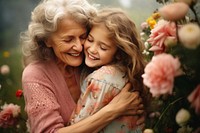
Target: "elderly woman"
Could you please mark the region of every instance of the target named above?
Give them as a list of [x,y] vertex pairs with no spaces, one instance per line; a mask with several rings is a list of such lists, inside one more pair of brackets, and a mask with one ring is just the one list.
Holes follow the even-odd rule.
[[[97,132],[113,120],[122,115],[135,115],[143,113],[141,99],[136,92],[134,93],[129,92],[130,85],[125,86],[122,92],[112,100],[109,104],[93,115],[71,126],[66,126],[70,118],[72,112],[80,95],[80,91],[79,80],[81,67],[84,57],[82,52],[83,48],[82,46],[90,29],[89,21],[88,20],[96,14],[96,9],[84,0],[43,0],[39,4],[32,13],[31,21],[27,31],[21,34],[21,38],[25,69],[23,70],[22,83],[24,91],[25,103],[25,110],[28,115],[28,122],[30,126],[30,133],[54,133],[52,132],[66,133],[72,132],[79,133],[88,133]],[[138,123],[143,124],[144,120],[140,119]]]

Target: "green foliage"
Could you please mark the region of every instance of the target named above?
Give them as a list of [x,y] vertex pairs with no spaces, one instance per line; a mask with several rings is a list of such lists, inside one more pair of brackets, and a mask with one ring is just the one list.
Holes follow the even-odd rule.
[[26,119],[27,117],[25,112],[24,111],[24,105],[25,105],[23,96],[20,98],[16,97],[16,92],[18,89],[22,89],[21,82],[22,66],[20,50],[16,48],[12,49],[7,50],[9,51],[0,51],[0,67],[4,66],[2,65],[7,65],[11,71],[6,74],[4,74],[0,73],[0,83],[1,87],[0,92],[0,106],[4,105],[5,103],[9,104],[11,103],[19,105],[21,109],[21,113],[19,119],[18,118],[19,124],[18,122],[17,127],[14,126],[10,128],[1,128],[0,126],[0,132],[3,133],[25,133],[27,129],[26,128]]

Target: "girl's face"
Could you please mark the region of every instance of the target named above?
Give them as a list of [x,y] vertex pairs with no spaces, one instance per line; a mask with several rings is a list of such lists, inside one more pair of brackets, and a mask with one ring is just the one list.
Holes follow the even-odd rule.
[[91,30],[84,44],[85,62],[85,64],[89,67],[99,67],[105,65],[106,65],[112,62],[115,54],[117,50],[117,46],[108,38],[108,34],[109,32],[107,28],[102,24],[98,25],[95,25]]
[[74,66],[78,66],[82,63],[83,59],[83,53],[82,55],[83,46],[82,46],[87,36],[86,29],[87,28],[83,27],[82,26],[71,19],[69,18],[65,18],[58,22],[58,28],[56,32],[52,33],[50,37],[46,40],[46,43],[47,47],[52,47],[54,51],[56,56],[57,56],[58,60],[62,61],[65,65]]

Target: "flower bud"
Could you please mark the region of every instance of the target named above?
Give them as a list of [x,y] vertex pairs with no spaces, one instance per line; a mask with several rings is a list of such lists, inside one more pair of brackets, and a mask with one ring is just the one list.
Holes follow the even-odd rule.
[[182,126],[186,125],[190,118],[190,114],[188,110],[182,108],[182,109],[179,110],[176,115],[176,121],[178,125]]
[[187,48],[192,49],[196,49],[200,44],[200,28],[197,24],[193,23],[189,23],[184,25],[180,28],[180,29],[178,33],[179,38],[182,44]]
[[151,129],[145,129],[143,133],[153,133],[155,132]]
[[168,49],[168,47],[172,47],[176,45],[177,43],[177,39],[174,37],[169,36],[165,39],[164,44]]
[[189,9],[189,7],[186,3],[182,2],[176,2],[178,3],[174,3],[168,4],[159,9],[159,12],[162,17],[166,20],[174,21],[179,20],[183,18],[184,18],[187,13]]

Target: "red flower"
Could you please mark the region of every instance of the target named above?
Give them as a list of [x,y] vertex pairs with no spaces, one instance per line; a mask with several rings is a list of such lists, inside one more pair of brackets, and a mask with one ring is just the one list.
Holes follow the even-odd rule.
[[188,97],[188,99],[191,104],[191,106],[195,108],[195,112],[198,114],[200,114],[200,84],[199,84]]
[[18,98],[22,97],[23,93],[24,92],[20,89],[19,88],[16,92],[16,97]]

